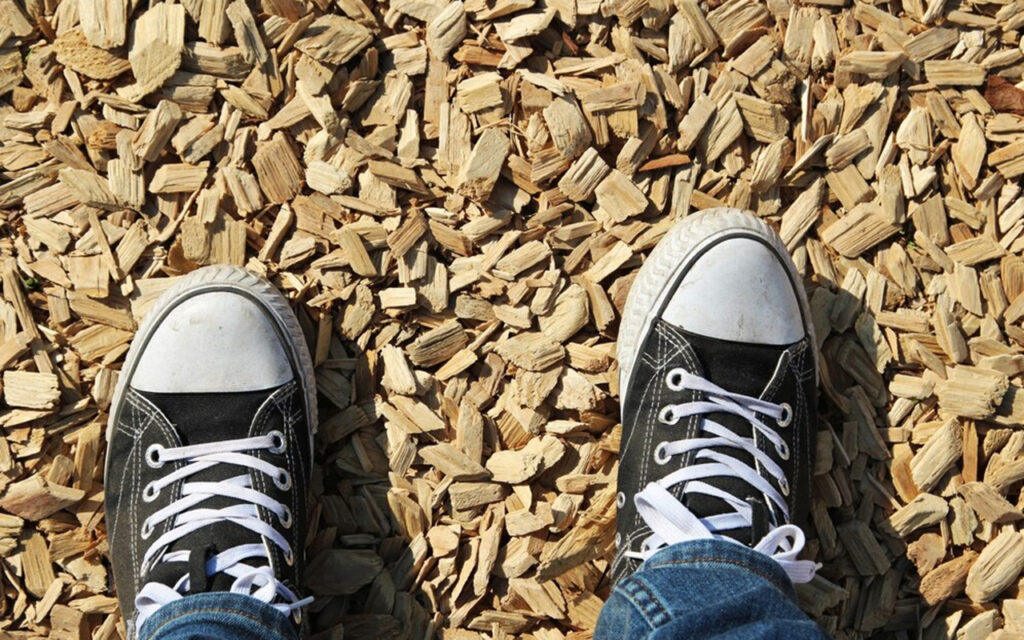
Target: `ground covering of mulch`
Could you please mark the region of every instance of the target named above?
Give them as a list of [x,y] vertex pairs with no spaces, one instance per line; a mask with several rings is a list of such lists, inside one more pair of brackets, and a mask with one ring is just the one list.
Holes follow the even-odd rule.
[[321,408],[307,555],[311,629],[316,638],[588,638],[609,590],[620,422],[615,341],[626,293],[644,257],[674,222],[698,210],[725,205],[752,211],[778,229],[806,281],[821,351],[822,410],[807,554],[824,564],[816,580],[798,589],[802,606],[836,637],[1013,638],[1024,632],[1022,507],[1024,319],[1024,102],[1023,2],[791,0],[391,0],[196,0],[138,3],[121,0],[0,0],[0,633],[6,637],[111,640],[125,633],[112,588],[103,510],[104,423],[124,353],[147,307],[175,278],[206,264],[241,264],[271,279],[293,300],[314,355]]

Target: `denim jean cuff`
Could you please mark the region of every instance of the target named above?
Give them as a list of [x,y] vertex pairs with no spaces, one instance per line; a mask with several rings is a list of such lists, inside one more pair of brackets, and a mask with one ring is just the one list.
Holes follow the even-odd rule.
[[139,632],[137,640],[153,640],[193,635],[198,628],[202,637],[219,638],[234,638],[257,637],[269,640],[298,640],[299,635],[295,624],[290,617],[268,604],[248,595],[225,592],[213,592],[190,595],[162,606],[146,620]]
[[795,590],[783,568],[772,558],[738,543],[719,539],[701,539],[671,545],[658,551],[643,563],[643,570],[684,565],[719,564],[746,569],[765,579],[792,600],[795,600]]

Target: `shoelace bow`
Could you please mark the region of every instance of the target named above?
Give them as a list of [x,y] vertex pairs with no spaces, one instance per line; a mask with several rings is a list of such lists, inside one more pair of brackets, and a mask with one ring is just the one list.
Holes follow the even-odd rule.
[[[145,567],[168,545],[201,528],[228,521],[265,537],[280,549],[289,564],[294,563],[294,552],[286,539],[277,529],[260,519],[258,507],[263,507],[277,516],[283,528],[293,526],[292,514],[286,505],[252,488],[250,471],[220,482],[185,482],[181,488],[181,497],[153,514],[142,523],[142,537],[147,540],[159,524],[173,518],[173,528],[157,538],[146,551],[142,563]],[[143,493],[143,500],[149,502],[155,499],[163,489],[219,464],[235,465],[271,477],[278,488],[285,491],[291,488],[291,478],[287,471],[247,453],[263,450],[281,453],[286,445],[282,432],[274,431],[264,436],[170,448],[153,445],[146,450],[147,465],[158,468],[168,462],[183,461],[188,464],[147,485]],[[266,547],[258,542],[236,546],[208,557],[205,568],[208,577],[223,573],[235,578],[229,592],[252,596],[272,606],[288,616],[313,601],[311,597],[301,599],[274,575]],[[184,597],[190,589],[190,577],[186,571],[172,587],[158,582],[147,582],[136,596],[137,630],[161,606]],[[242,503],[219,509],[201,508],[203,501],[218,496],[227,497]],[[189,550],[165,553],[157,562],[189,562]],[[254,566],[244,561],[258,558],[267,563]]]
[[[789,520],[789,508],[783,494],[788,495],[790,490],[783,470],[768,454],[757,447],[753,438],[743,438],[727,428],[707,418],[702,418],[701,427],[706,436],[659,443],[654,453],[656,462],[666,464],[672,456],[696,451],[695,464],[675,471],[652,483],[636,494],[634,501],[640,515],[651,529],[653,534],[644,540],[640,552],[628,551],[628,557],[644,560],[664,546],[692,540],[713,538],[736,542],[718,532],[753,526],[753,512],[747,502],[704,481],[709,478],[726,476],[739,478],[767,496]],[[747,420],[755,431],[774,445],[780,458],[788,460],[790,453],[787,443],[776,431],[762,422],[756,414],[766,415],[774,419],[779,427],[787,427],[792,419],[792,410],[787,404],[777,404],[725,390],[701,377],[676,367],[667,374],[666,383],[673,391],[688,389],[702,392],[708,399],[666,406],[659,413],[659,420],[672,426],[685,417],[715,413],[730,413]],[[797,525],[787,524],[773,528],[752,549],[775,559],[794,583],[808,583],[821,565],[811,561],[797,559],[805,544],[805,535]],[[734,511],[700,518],[686,507],[670,492],[670,488],[684,482],[684,492],[701,494],[724,500]],[[777,483],[782,493],[751,466],[739,459],[711,449],[712,447],[737,449],[748,453]]]

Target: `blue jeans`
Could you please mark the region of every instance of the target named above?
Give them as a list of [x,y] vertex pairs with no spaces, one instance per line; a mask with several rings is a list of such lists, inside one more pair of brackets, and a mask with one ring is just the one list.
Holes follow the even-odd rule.
[[[716,540],[704,540],[669,546],[652,556],[637,573],[617,583],[601,613],[593,640],[680,640],[692,638],[722,640],[827,640],[827,635],[794,604],[794,589],[782,569],[769,558],[740,545]],[[166,605],[146,621],[137,640],[246,640],[257,638],[275,640],[297,640],[297,632],[288,618],[272,607],[248,596],[225,593],[209,593],[190,596]]]
[[137,640],[244,640],[256,638],[270,640],[298,640],[297,630],[291,619],[270,605],[250,596],[225,592],[212,592],[187,596],[163,606],[145,622],[139,632]]
[[594,640],[682,640],[686,639],[743,640],[827,640],[827,635],[796,606],[793,586],[780,566],[770,558],[741,545],[721,540],[699,540],[666,547],[648,559],[636,573],[618,583],[603,608],[594,635]]

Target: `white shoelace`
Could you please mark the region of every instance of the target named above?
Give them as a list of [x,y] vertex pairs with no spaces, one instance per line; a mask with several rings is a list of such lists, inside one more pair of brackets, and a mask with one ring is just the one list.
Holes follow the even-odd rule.
[[[287,506],[253,488],[250,471],[221,482],[185,482],[181,489],[181,497],[143,521],[142,537],[147,540],[161,523],[173,517],[173,528],[154,540],[145,553],[142,564],[146,567],[168,545],[203,527],[228,521],[265,537],[281,550],[288,564],[294,563],[294,552],[285,537],[272,526],[260,519],[258,507],[263,507],[277,516],[285,529],[293,525],[292,515]],[[289,472],[245,452],[265,450],[280,454],[286,445],[282,432],[274,431],[264,436],[171,448],[153,445],[146,450],[147,465],[157,468],[168,462],[183,461],[188,464],[147,485],[143,492],[143,501],[151,502],[165,488],[219,464],[230,464],[269,476],[280,490],[289,490],[292,483]],[[211,556],[206,563],[207,577],[223,573],[235,578],[229,592],[252,596],[272,606],[288,616],[313,601],[311,597],[301,599],[274,576],[266,546],[257,543],[236,546]],[[190,577],[186,572],[172,587],[158,582],[146,583],[136,597],[137,629],[162,606],[183,597],[190,589]],[[242,503],[219,509],[199,508],[202,502],[216,496],[227,497]],[[157,562],[189,562],[189,551],[183,550],[164,554]],[[267,563],[256,567],[244,561],[259,557]]]
[[[768,497],[788,520],[789,514],[787,499],[790,489],[783,469],[766,453],[758,448],[753,438],[743,438],[727,428],[707,418],[702,418],[701,428],[708,436],[659,443],[654,453],[656,463],[665,464],[674,456],[696,451],[695,464],[675,471],[638,492],[634,500],[639,514],[651,529],[653,534],[644,540],[639,552],[625,552],[628,557],[644,560],[664,546],[692,540],[713,538],[736,542],[718,532],[753,526],[753,512],[748,502],[703,481],[708,478],[727,476],[741,479]],[[690,389],[704,393],[707,399],[663,407],[658,417],[664,424],[675,425],[681,418],[712,413],[729,413],[747,420],[755,431],[774,445],[780,458],[788,460],[790,453],[786,440],[759,419],[757,414],[768,415],[783,429],[792,422],[792,408],[786,404],[777,404],[725,390],[701,377],[676,367],[667,374],[665,383],[673,390]],[[806,542],[804,532],[792,523],[773,528],[752,548],[776,561],[794,583],[809,583],[820,565],[812,561],[797,559]],[[700,519],[680,502],[668,489],[683,482],[685,491],[721,499],[734,510]],[[712,447],[737,449],[746,452],[777,482],[781,492],[752,467],[737,458],[712,450]]]

